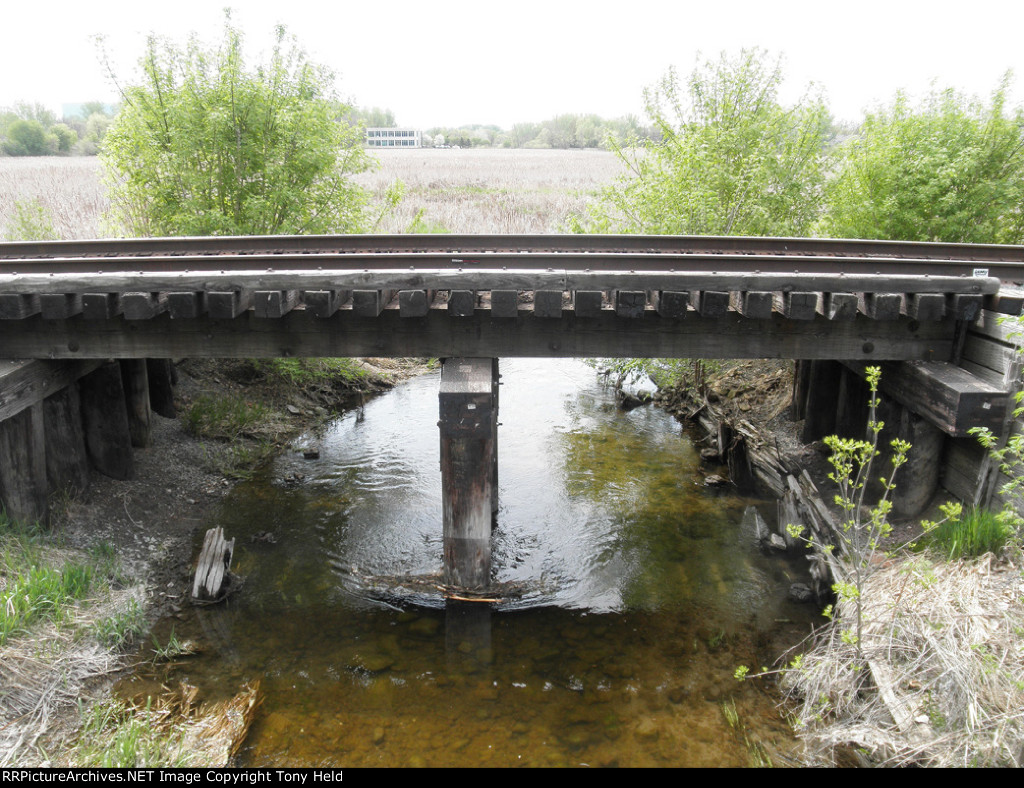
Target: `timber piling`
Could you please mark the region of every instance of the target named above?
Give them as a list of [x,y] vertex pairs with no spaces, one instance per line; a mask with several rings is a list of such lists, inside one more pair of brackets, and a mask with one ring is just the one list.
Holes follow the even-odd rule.
[[[65,361],[43,360],[0,361],[0,507],[14,521],[49,523],[52,502],[65,495],[74,495],[87,490],[90,468],[120,481],[134,477],[133,447],[151,446],[151,407],[146,358],[127,361]],[[172,396],[169,388],[162,390],[165,397]]]
[[492,522],[497,502],[497,358],[450,358],[443,361],[439,394],[443,525],[443,545],[446,579],[449,586],[470,589],[485,589],[490,583]]

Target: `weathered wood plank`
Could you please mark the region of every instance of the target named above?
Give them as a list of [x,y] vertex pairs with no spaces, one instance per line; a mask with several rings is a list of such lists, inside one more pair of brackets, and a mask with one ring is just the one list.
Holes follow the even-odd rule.
[[282,355],[324,357],[391,356],[444,357],[476,353],[494,357],[793,358],[819,359],[882,360],[950,358],[954,322],[873,321],[863,317],[850,321],[788,321],[775,314],[770,321],[752,321],[734,313],[710,320],[695,313],[682,321],[665,320],[649,309],[643,318],[625,321],[606,309],[599,318],[578,319],[568,310],[560,320],[541,320],[526,311],[513,328],[479,308],[473,317],[452,321],[443,310],[433,309],[423,321],[401,323],[399,310],[385,310],[378,318],[359,318],[350,310],[341,310],[331,318],[321,320],[305,310],[294,310],[277,321],[255,320],[250,313],[233,320],[215,320],[209,317],[188,321],[173,321],[166,315],[133,324],[133,331],[126,331],[115,321],[45,321],[37,317],[4,323],[3,352],[12,358],[235,357],[278,357]]
[[150,319],[168,309],[168,297],[167,293],[149,292],[126,292],[121,294],[121,301],[122,309],[125,319],[134,320]]
[[984,450],[973,437],[947,439],[945,447],[943,467],[940,481],[942,486],[961,500],[970,502],[974,500],[984,480],[982,471],[985,457]]
[[289,312],[300,303],[299,290],[259,290],[254,292],[253,299],[253,307],[255,316],[259,318],[276,319],[281,317]]
[[972,375],[985,383],[997,388],[1004,389],[1010,388],[1002,375],[988,368],[968,360],[961,358],[958,365]]
[[946,314],[946,298],[944,294],[928,293],[908,293],[905,302],[905,309],[907,316],[913,319],[923,321],[935,321],[943,319]]
[[900,438],[909,442],[912,447],[903,466],[897,471],[896,486],[892,499],[894,514],[900,518],[911,518],[920,516],[931,502],[939,483],[945,434],[927,419],[907,409],[902,410],[900,428]]
[[108,320],[122,313],[119,293],[95,292],[82,293],[82,315],[89,320]]
[[775,294],[774,303],[774,309],[788,319],[806,321],[813,320],[817,312],[818,292],[786,291]]
[[976,494],[980,480],[975,478],[970,474],[966,474],[947,465],[944,467],[940,483],[942,487],[952,495],[962,501],[971,501]]
[[558,319],[562,317],[562,312],[563,292],[560,290],[539,290],[534,293],[533,315],[539,318],[550,319]]
[[1015,349],[1001,342],[993,340],[983,335],[969,333],[966,337],[962,354],[962,360],[972,362],[985,367],[1002,376],[1017,356]]
[[47,495],[49,486],[46,472],[44,415],[42,402],[37,402],[27,409],[0,422],[0,503],[9,517],[16,521],[28,523],[48,523]]
[[176,418],[176,408],[174,403],[173,386],[175,376],[172,361],[168,358],[148,358],[146,366],[150,404],[152,411],[166,418]]
[[838,391],[834,433],[841,437],[861,440],[865,438],[869,408],[870,390],[866,381],[859,375],[848,367],[842,365]]
[[911,274],[843,275],[836,274],[673,271],[616,271],[549,269],[493,269],[476,267],[461,269],[426,269],[326,270],[118,273],[0,274],[0,292],[29,294],[145,291],[149,292],[349,289],[361,291],[415,289],[465,289],[480,292],[498,289],[535,290],[656,290],[730,292],[760,291],[769,292],[819,293],[823,292],[953,294],[995,295],[1001,288],[999,279],[946,276],[916,276]]
[[602,291],[580,290],[572,292],[572,299],[573,307],[577,316],[586,318],[593,317],[599,317],[603,306],[604,295]]
[[770,292],[751,292],[735,292],[730,295],[730,305],[733,310],[749,319],[770,319],[773,309],[774,295]]
[[41,315],[46,319],[66,319],[82,312],[82,297],[78,294],[42,294],[40,298]]
[[43,400],[43,413],[47,480],[50,494],[76,494],[85,490],[89,480],[89,465],[83,430],[78,386],[76,381]]
[[[971,427],[988,427],[995,430],[1000,428],[1011,398],[1009,392],[999,389],[972,375],[962,368],[946,362],[929,362],[912,361],[899,364],[882,364],[880,389],[901,405],[922,416],[949,436],[963,437]],[[850,368],[863,375],[866,364],[847,362]]]
[[617,290],[612,293],[612,298],[615,311],[619,317],[633,319],[641,317],[646,309],[647,299],[647,291],[635,291]]
[[381,313],[392,299],[397,291],[390,289],[376,289],[372,290],[358,289],[352,291],[352,312],[362,317],[375,317]]
[[947,312],[956,319],[971,322],[978,318],[984,303],[984,295],[974,294],[953,293],[947,296]]
[[858,296],[853,293],[843,293],[832,292],[823,294],[821,301],[821,311],[830,320],[851,320],[856,316],[858,309]]
[[841,363],[835,361],[820,360],[811,362],[808,379],[807,400],[801,439],[803,443],[811,443],[834,433],[836,428],[837,403],[839,391]]
[[401,290],[399,293],[399,307],[400,315],[406,318],[425,317],[429,310],[435,295],[434,291],[415,289],[417,290]]
[[899,293],[862,293],[859,297],[859,311],[870,318],[878,320],[895,320],[899,318],[902,308],[904,295]]
[[1007,286],[1004,286],[997,294],[985,296],[984,308],[1007,316],[1019,316],[1024,308],[1024,290]]
[[990,310],[983,310],[970,328],[971,332],[980,334],[1013,346],[1019,346],[1024,345],[1024,321],[994,312]]
[[790,413],[792,421],[800,421],[804,419],[806,414],[807,397],[810,381],[811,360],[794,360],[794,369]]
[[223,528],[218,527],[207,530],[202,549],[197,563],[192,592],[193,599],[209,602],[218,600],[223,596],[234,551],[235,539],[227,541],[224,536]]
[[213,291],[206,292],[206,300],[209,317],[216,319],[233,319],[248,311],[253,303],[253,290],[247,289],[243,290]]
[[443,549],[446,579],[449,585],[470,589],[486,588],[490,581],[493,486],[495,442],[494,361],[490,358],[448,358],[443,361],[439,394],[443,527]]
[[695,309],[703,318],[717,318],[725,316],[728,312],[730,296],[729,291],[709,290],[700,290],[692,293],[692,302]]
[[494,317],[499,318],[516,318],[518,315],[518,290],[491,290],[491,312]]
[[116,361],[102,365],[80,381],[81,406],[85,439],[88,455],[95,468],[103,474],[122,481],[134,477],[134,461],[123,387],[119,365]]
[[12,294],[0,293],[0,320],[17,319],[24,319],[40,312],[40,299],[38,295],[32,294]]
[[476,292],[469,290],[450,290],[447,307],[450,316],[463,318],[472,316],[476,310],[477,296]]
[[669,319],[684,319],[689,309],[691,300],[690,293],[686,291],[660,290],[650,291],[649,298],[653,308],[661,317]]
[[78,360],[66,361],[44,360],[25,360],[15,361],[1,360],[0,365],[0,422],[7,419],[50,396],[97,368],[103,362],[96,360]]
[[301,292],[301,299],[307,309],[320,318],[326,318],[331,316],[351,298],[351,290],[313,290]]
[[167,293],[168,309],[172,318],[177,319],[191,319],[201,316],[206,310],[206,293],[190,291],[188,292],[173,292]]
[[151,406],[146,359],[121,359],[120,363],[130,438],[133,447],[144,448],[152,446],[151,421]]

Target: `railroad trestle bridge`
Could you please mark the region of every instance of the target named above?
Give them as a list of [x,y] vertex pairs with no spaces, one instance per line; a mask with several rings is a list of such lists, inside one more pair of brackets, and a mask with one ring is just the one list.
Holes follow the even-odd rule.
[[[784,358],[818,362],[846,362],[846,370],[889,361],[885,382],[894,397],[948,437],[961,437],[971,425],[1005,431],[1014,368],[1007,333],[995,327],[995,314],[1020,314],[1021,296],[1011,285],[1024,281],[1024,247],[831,240],[640,236],[481,236],[413,235],[153,239],[0,243],[0,358],[10,359],[0,371],[0,496],[10,512],[36,515],[60,471],[51,468],[47,482],[45,441],[89,441],[72,436],[48,438],[42,403],[108,359],[135,360],[192,357],[437,357],[445,359],[440,396],[446,559],[454,583],[471,587],[486,582],[492,509],[496,503],[497,360],[501,357]],[[105,390],[128,392],[127,410],[149,411],[130,392],[144,390],[149,370],[123,364],[125,378]],[[998,365],[965,360],[979,325],[1001,355]],[[833,368],[823,369],[816,377],[839,379]]]

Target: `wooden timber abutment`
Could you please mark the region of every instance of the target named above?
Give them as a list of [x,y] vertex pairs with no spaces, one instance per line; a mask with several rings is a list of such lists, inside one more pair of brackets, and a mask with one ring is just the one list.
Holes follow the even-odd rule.
[[[192,357],[437,357],[445,359],[440,408],[446,519],[452,511],[452,539],[483,562],[451,573],[461,586],[486,581],[484,510],[492,510],[496,486],[497,365],[498,357],[783,358],[799,360],[800,407],[805,408],[807,438],[852,425],[859,377],[866,365],[884,364],[883,386],[902,410],[898,418],[934,456],[948,457],[947,468],[921,470],[919,478],[943,476],[961,497],[976,498],[985,483],[970,469],[971,449],[944,449],[946,438],[959,441],[973,425],[1006,433],[1015,375],[1013,342],[995,320],[998,314],[1019,315],[1022,299],[1012,285],[1024,282],[1024,247],[832,240],[645,236],[407,236],[186,238],[0,244],[0,357],[11,360],[11,395],[0,378],[0,452],[0,497],[10,512],[38,512],[43,469],[72,442],[101,471],[115,475],[130,463],[130,443],[144,440],[148,398],[140,384],[168,365],[153,359]],[[80,435],[46,439],[71,412],[80,413]],[[99,411],[117,419],[119,427],[84,414],[109,396]],[[90,430],[115,448],[88,448]],[[77,390],[77,404],[55,404],[69,390]],[[54,470],[44,488],[49,494],[61,478]],[[38,480],[31,495],[23,494],[29,476]]]

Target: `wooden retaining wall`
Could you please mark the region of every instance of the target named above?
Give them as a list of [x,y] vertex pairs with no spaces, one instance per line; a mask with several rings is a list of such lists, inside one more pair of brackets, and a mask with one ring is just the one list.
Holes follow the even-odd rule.
[[151,446],[151,415],[154,410],[168,416],[174,416],[171,390],[172,364],[166,359],[113,361],[90,360],[74,361],[32,360],[0,361],[0,505],[9,518],[20,521],[48,523],[53,504],[64,496],[78,494],[87,488],[91,468],[116,479],[130,479],[134,474],[133,447]]
[[[1022,345],[1013,325],[994,312],[983,310],[974,322],[962,325],[957,362],[911,362],[883,363],[877,419],[885,423],[878,447],[884,452],[878,471],[888,467],[886,452],[893,437],[907,440],[912,447],[907,464],[900,470],[894,502],[898,517],[915,517],[922,513],[940,486],[953,497],[971,505],[998,506],[997,489],[1009,479],[999,472],[971,429],[982,426],[1003,439],[1020,432],[1023,425],[1014,419],[1015,393],[1020,390],[1022,365],[1017,349]],[[803,441],[811,442],[833,433],[856,438],[865,436],[867,388],[863,381],[866,364],[859,362],[798,362],[794,387],[795,409],[804,419]]]
[[[1002,436],[1002,444],[1007,439],[1024,431],[1024,424],[1012,414],[1017,404],[1012,396],[1022,388],[1022,357],[1019,351],[1024,345],[1024,338],[1019,335],[1024,328],[1019,320],[1009,321],[1003,316],[983,309],[981,316],[969,328],[963,346],[960,366],[975,376],[1007,392],[1010,396],[1007,409],[999,428],[993,428],[994,433]],[[959,437],[946,440],[942,484],[946,490],[967,503],[992,507],[1000,505],[999,488],[1009,480],[991,460],[986,451],[974,437]]]

